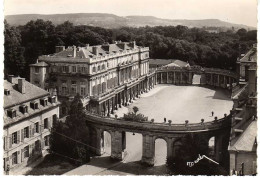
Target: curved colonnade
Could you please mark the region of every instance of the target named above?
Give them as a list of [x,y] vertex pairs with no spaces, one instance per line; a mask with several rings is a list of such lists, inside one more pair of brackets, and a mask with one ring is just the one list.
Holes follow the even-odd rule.
[[110,118],[110,113],[112,113],[122,105],[128,105],[128,103],[137,98],[143,93],[153,88],[155,84],[159,84],[163,83],[179,85],[192,85],[192,79],[194,74],[201,75],[200,85],[209,85],[228,89],[232,89],[232,83],[236,82],[238,78],[237,75],[226,70],[201,68],[195,67],[184,68],[168,67],[158,69],[152,73],[129,84],[119,87],[113,91],[110,96],[103,96],[100,98],[96,98],[97,109],[95,110],[90,108],[86,113],[88,116],[86,122],[90,132],[91,140],[91,145],[94,152],[98,155],[102,154],[102,143],[103,132],[106,131],[110,133],[111,137],[111,158],[122,160],[122,153],[126,146],[126,132],[141,133],[143,138],[142,157],[142,162],[149,165],[154,165],[155,141],[157,138],[161,138],[165,140],[167,144],[167,158],[174,157],[177,148],[180,143],[180,141],[187,133],[198,134],[208,140],[212,137],[215,137],[215,160],[221,163],[226,154],[229,141],[232,113],[221,119],[210,122],[203,122],[195,124],[176,124],[166,123],[162,124],[149,122],[131,122],[122,120],[122,118]]

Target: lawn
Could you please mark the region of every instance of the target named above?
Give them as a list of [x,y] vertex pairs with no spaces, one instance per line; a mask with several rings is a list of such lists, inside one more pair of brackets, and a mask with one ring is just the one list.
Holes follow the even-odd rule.
[[74,161],[72,161],[68,159],[57,155],[51,154],[47,155],[46,155],[43,161],[31,170],[26,173],[25,175],[61,175],[79,166],[80,165],[75,164]]

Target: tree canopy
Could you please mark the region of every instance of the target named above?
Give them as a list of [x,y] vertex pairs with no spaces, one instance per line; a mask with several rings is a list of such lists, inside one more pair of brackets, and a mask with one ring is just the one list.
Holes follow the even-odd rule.
[[56,26],[50,21],[44,21],[40,19],[28,22],[26,25],[15,27],[10,26],[5,21],[5,68],[6,74],[18,74],[29,79],[29,65],[36,62],[38,56],[43,55],[51,54],[55,52],[55,46],[61,45],[68,46],[74,45],[79,46],[103,44],[105,41],[111,43],[116,40],[127,41],[135,40],[138,45],[150,47],[150,58],[167,59],[179,59],[185,61],[189,61],[191,65],[195,64],[207,67],[211,67],[227,69],[235,69],[236,64],[236,60],[240,53],[244,53],[250,48],[253,43],[256,43],[257,30],[249,31],[244,29],[240,29],[235,33],[231,31],[216,33],[209,33],[203,29],[195,28],[190,28],[183,26],[164,26],[148,27],[150,26],[136,28],[130,27],[124,27],[116,29],[107,29],[96,27],[83,25],[77,26],[68,21]]

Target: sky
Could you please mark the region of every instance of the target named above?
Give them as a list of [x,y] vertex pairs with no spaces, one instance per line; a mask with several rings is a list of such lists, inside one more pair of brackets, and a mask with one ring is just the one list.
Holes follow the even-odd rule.
[[76,13],[111,13],[120,16],[135,15],[154,16],[159,18],[174,19],[219,19],[224,21],[256,27],[257,25],[257,0],[4,0],[5,15],[22,14],[53,14]]

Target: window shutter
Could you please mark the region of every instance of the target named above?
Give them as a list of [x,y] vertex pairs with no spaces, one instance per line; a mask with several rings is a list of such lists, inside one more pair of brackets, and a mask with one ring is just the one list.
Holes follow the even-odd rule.
[[52,126],[53,120],[51,116],[49,119],[49,127],[51,130]]
[[32,155],[34,155],[35,151],[35,147],[34,142],[32,145],[31,143]]
[[4,150],[7,150],[7,144],[8,144],[7,140],[7,136],[5,136],[4,139]]
[[47,129],[50,129],[50,118],[47,118]]
[[29,138],[33,137],[32,136],[32,126],[30,124],[29,129]]
[[24,149],[21,149],[21,162],[23,162],[24,156]]
[[20,142],[20,131],[21,130],[17,131],[17,144],[21,143]]
[[21,129],[21,142],[25,141],[24,140],[24,129]]
[[17,164],[19,164],[19,159],[20,151],[17,151]]
[[33,146],[29,145],[29,158],[32,154],[32,147]]
[[33,137],[35,132],[35,128],[33,124],[31,125],[32,129],[32,137]]
[[12,146],[12,134],[10,138],[9,136],[9,148],[13,147]]

